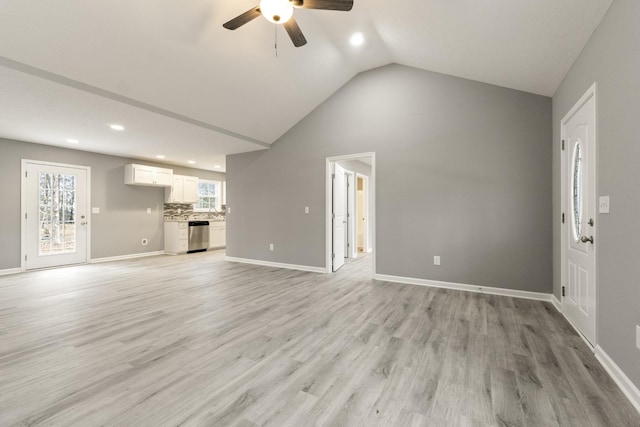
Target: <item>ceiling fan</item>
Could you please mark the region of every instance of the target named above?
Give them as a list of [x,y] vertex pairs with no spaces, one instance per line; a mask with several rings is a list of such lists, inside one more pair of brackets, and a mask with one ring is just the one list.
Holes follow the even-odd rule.
[[294,18],[293,17],[293,8],[315,9],[341,11],[350,11],[353,6],[353,0],[261,0],[259,6],[255,7],[223,24],[223,27],[230,30],[234,30],[251,21],[261,15],[271,23],[283,25],[294,45],[298,47],[305,45],[307,41]]

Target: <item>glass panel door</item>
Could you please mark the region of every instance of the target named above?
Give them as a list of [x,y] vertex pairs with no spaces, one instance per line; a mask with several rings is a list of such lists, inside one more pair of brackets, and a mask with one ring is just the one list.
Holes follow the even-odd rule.
[[44,163],[26,162],[26,223],[26,248],[25,261],[26,269],[39,268],[87,262],[87,252],[88,229],[87,206],[87,168],[50,165]]

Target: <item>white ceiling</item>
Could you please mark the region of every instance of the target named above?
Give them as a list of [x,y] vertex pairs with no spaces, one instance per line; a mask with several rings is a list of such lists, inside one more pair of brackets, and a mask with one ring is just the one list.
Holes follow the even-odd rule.
[[[295,9],[295,16],[309,43],[305,47],[294,48],[282,28],[277,28],[278,57],[274,48],[276,28],[261,17],[232,32],[221,27],[224,22],[258,4],[258,0],[107,1],[103,0],[1,0],[0,13],[0,137],[65,146],[67,137],[81,140],[71,148],[149,159],[163,153],[168,163],[183,164],[189,159],[197,159],[196,167],[213,170],[215,163],[224,166],[225,154],[264,149],[358,73],[393,62],[551,97],[613,0],[481,0],[355,0],[352,12]],[[353,31],[362,31],[367,39],[364,45],[355,49],[347,42]],[[107,124],[118,121],[128,128],[115,134]]]

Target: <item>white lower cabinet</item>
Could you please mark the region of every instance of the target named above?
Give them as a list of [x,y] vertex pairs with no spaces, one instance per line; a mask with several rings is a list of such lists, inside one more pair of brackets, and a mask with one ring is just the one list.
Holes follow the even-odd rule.
[[221,248],[226,246],[226,222],[221,221],[210,222],[209,230],[210,234],[209,239],[209,248]]
[[164,243],[165,253],[174,254],[180,254],[188,252],[188,222],[176,222],[164,222]]

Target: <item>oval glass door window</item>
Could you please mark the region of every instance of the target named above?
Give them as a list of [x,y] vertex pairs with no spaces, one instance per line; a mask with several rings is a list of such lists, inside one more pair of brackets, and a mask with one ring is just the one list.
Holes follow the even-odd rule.
[[577,140],[573,152],[572,162],[573,166],[572,181],[572,226],[574,240],[578,241],[580,239],[582,228],[583,200],[583,176],[581,140]]

